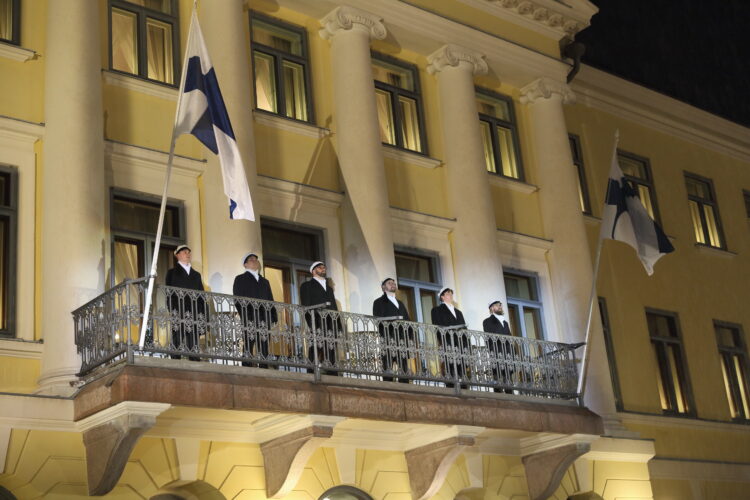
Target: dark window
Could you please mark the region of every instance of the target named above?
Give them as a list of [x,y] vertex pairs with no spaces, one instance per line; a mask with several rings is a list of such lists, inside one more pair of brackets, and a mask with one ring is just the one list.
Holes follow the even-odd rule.
[[578,179],[578,186],[579,202],[582,212],[586,214],[591,214],[591,210],[586,178],[580,140],[577,135],[569,134],[569,139],[573,161],[573,163],[577,171]]
[[676,314],[670,313],[647,311],[646,316],[651,342],[653,347],[657,365],[657,386],[663,412],[669,414],[694,414],[693,402],[688,376],[686,363]]
[[0,219],[0,337],[10,337],[15,336],[16,270],[17,208],[18,175],[15,168],[0,165]]
[[749,219],[750,217],[750,192],[748,191],[743,190],[743,196],[746,210],[746,214]]
[[520,155],[515,114],[512,99],[508,97],[483,89],[476,89],[476,96],[481,132],[483,140],[486,166],[489,172],[514,179],[523,180],[524,176]]
[[427,154],[427,146],[424,131],[424,124],[419,79],[416,67],[390,57],[376,53],[372,53],[372,68],[374,77],[377,109],[382,142],[400,148]]
[[175,77],[178,73],[179,25],[176,0],[109,0],[110,28],[110,67],[114,70],[170,85],[175,85]]
[[20,0],[0,0],[0,41],[16,45],[20,45]]
[[365,492],[352,486],[343,485],[331,488],[323,493],[318,500],[373,500],[372,497]]
[[748,383],[748,354],[741,326],[729,323],[714,321],[718,347],[721,360],[722,373],[726,392],[732,418],[738,420],[750,420],[750,387]]
[[[155,236],[157,229],[161,201],[159,197],[123,190],[112,190],[111,198],[110,225],[112,237],[112,261],[111,284],[115,285],[127,279],[134,279],[149,275],[155,246]],[[177,246],[185,243],[184,207],[180,201],[168,200],[165,213],[162,237],[157,265],[156,284],[163,284],[167,270],[173,267],[175,261],[173,253]]]
[[660,222],[652,174],[649,159],[633,154],[617,150],[617,157],[619,165],[625,177],[633,186],[650,217],[656,221]]
[[536,274],[522,271],[504,272],[504,278],[511,332],[513,335],[536,339],[544,339],[543,310],[538,287],[538,280]]
[[698,243],[719,248],[725,248],[725,244],[722,231],[718,208],[712,182],[708,179],[690,174],[685,174],[687,193],[690,213],[693,224],[695,238]]
[[615,398],[616,409],[620,411],[624,409],[619,381],[614,346],[606,301],[603,297],[599,297],[598,302],[605,344],[614,396]]
[[425,322],[431,322],[430,310],[438,304],[438,294],[441,288],[438,266],[438,256],[432,253],[415,250],[397,249],[395,253],[398,287],[397,298],[403,302],[409,312],[412,321]]
[[306,32],[304,28],[288,24],[253,12],[251,20],[251,28],[256,108],[298,120],[312,122],[313,118],[309,64]]

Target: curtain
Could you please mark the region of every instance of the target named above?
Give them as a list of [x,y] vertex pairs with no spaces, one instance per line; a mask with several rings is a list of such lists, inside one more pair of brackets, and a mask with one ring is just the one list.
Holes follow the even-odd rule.
[[137,57],[136,26],[136,15],[119,10],[113,9],[112,14],[111,26],[112,32],[112,67],[116,70],[134,74],[138,73]]
[[255,65],[255,78],[256,100],[257,107],[264,110],[277,113],[274,69],[274,61],[272,56],[256,52],[254,55]]
[[171,26],[149,19],[147,22],[147,41],[148,63],[148,78],[167,83],[173,83],[173,76],[172,65],[170,62],[172,55],[171,38]]
[[390,100],[392,96],[388,92],[376,89],[376,99],[379,122],[381,141],[388,144],[395,144],[395,136],[393,128],[393,118]]

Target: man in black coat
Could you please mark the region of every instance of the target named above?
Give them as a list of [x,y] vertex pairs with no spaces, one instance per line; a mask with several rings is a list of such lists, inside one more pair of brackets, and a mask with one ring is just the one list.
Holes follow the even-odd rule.
[[[387,325],[381,322],[379,329],[381,339],[382,367],[384,372],[390,371],[394,361],[397,361],[402,373],[408,373],[408,357],[405,349],[413,342],[413,333],[405,327],[394,324]],[[373,316],[381,318],[390,317],[400,317],[404,321],[410,321],[409,314],[404,304],[396,298],[395,293],[398,288],[395,280],[387,277],[381,284],[383,295],[373,302]],[[396,354],[388,352],[388,346],[397,349]],[[384,377],[383,381],[392,381],[393,377]],[[402,383],[409,383],[408,379],[398,379]]]
[[[441,290],[439,297],[442,303],[431,310],[432,325],[447,327],[465,325],[465,321],[462,312],[456,308],[453,299],[454,293],[452,289],[447,287]],[[461,353],[468,353],[469,349],[468,337],[465,335],[454,330],[446,333],[444,340],[438,332],[437,339],[438,346],[444,349],[455,348]],[[456,376],[456,370],[454,370],[454,363],[450,360],[446,358],[444,361],[446,366],[446,374],[452,377]],[[463,377],[465,372],[462,361],[456,361],[457,373],[459,378]],[[446,387],[453,387],[453,383],[446,383]]]
[[[179,351],[183,345],[186,349],[191,350],[198,345],[199,330],[205,331],[205,327],[201,329],[190,322],[199,320],[207,323],[206,307],[204,299],[200,297],[191,297],[186,294],[182,295],[176,291],[171,291],[169,302],[173,317],[172,326],[172,342]],[[201,274],[191,267],[191,249],[186,245],[181,245],[173,252],[177,260],[177,265],[167,271],[165,282],[166,286],[183,288],[193,290],[204,291]],[[189,360],[200,360],[200,358],[191,356]],[[180,359],[180,355],[172,355],[172,358]]]
[[[326,304],[322,309],[338,311],[333,289],[326,279],[327,268],[324,262],[316,261],[310,267],[311,279],[302,283],[300,287],[300,302],[302,306],[310,306]],[[306,313],[305,317],[308,327],[312,327],[314,317],[316,330],[325,335],[327,341],[325,347],[317,349],[319,363],[326,361],[334,366],[336,362],[336,345],[335,341],[339,335],[343,333],[340,320],[335,322],[331,316],[326,316],[317,310],[310,313]],[[314,362],[314,352],[312,344],[308,349],[309,361]],[[330,370],[325,373],[338,376],[338,372]]]
[[[259,340],[257,354],[264,359],[268,359],[269,353],[269,340],[271,326],[277,322],[277,311],[272,305],[245,301],[236,301],[235,306],[241,316],[244,334],[244,348],[246,357],[253,357],[252,351],[257,339]],[[260,263],[256,254],[251,252],[244,256],[243,261],[245,272],[235,277],[233,288],[233,295],[243,297],[273,301],[274,299],[269,281],[259,274]],[[249,362],[243,361],[242,366],[252,366]],[[267,368],[268,364],[260,363],[260,368]]]
[[[494,301],[488,305],[491,315],[483,321],[483,332],[512,336],[509,324],[504,314],[502,301]],[[501,360],[509,356],[513,356],[512,344],[495,335],[491,335],[486,338],[487,349],[489,353]],[[500,383],[506,385],[511,385],[512,370],[503,366],[498,371],[498,363],[493,363],[492,371],[494,379]],[[509,394],[514,392],[510,389],[501,389],[495,388],[494,391],[498,392],[502,391]],[[499,363],[504,365],[504,361],[499,361]]]

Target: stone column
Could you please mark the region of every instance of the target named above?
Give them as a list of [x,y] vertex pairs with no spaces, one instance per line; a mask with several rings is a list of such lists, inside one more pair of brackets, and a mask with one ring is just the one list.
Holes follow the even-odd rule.
[[[578,198],[577,176],[572,159],[563,109],[563,104],[574,103],[575,97],[566,84],[542,77],[521,89],[521,102],[529,106],[530,126],[537,168],[541,210],[545,235],[554,242],[548,259],[560,326],[562,330],[562,341],[570,343],[584,341],[587,322],[590,292],[593,276],[593,266],[586,232]],[[612,430],[616,412],[599,314],[595,304],[590,345],[590,361],[585,392],[585,404],[605,419],[605,428]]]
[[487,73],[487,65],[482,56],[467,49],[454,45],[445,45],[428,57],[428,71],[438,76],[448,194],[456,224],[451,236],[456,281],[455,285],[457,300],[470,328],[481,330],[482,319],[488,315],[487,304],[494,300],[506,301],[502,267],[497,244],[497,230],[478,117],[473,75]]
[[320,36],[331,41],[334,104],[335,134],[340,169],[345,184],[346,198],[342,209],[343,229],[343,249],[348,295],[344,308],[354,312],[371,313],[372,300],[381,294],[380,283],[384,277],[395,277],[395,262],[390,211],[376,103],[370,52],[370,38],[383,39],[387,34],[380,18],[369,13],[346,6],[340,6],[321,19]]
[[104,174],[103,117],[99,20],[99,3],[62,0],[47,4],[45,63],[45,130],[41,175],[42,191],[41,244],[42,309],[41,328],[44,344],[39,384],[41,393],[66,395],[73,392],[70,384],[81,367],[74,343],[72,311],[103,292],[105,278],[104,263],[105,250],[108,246],[105,223],[106,193]]
[[[229,219],[229,202],[223,191],[222,177],[218,157],[207,151],[208,164],[203,179],[205,202],[205,219],[202,224],[205,237],[204,241],[202,269],[205,282],[213,292],[231,293],[234,276],[244,271],[241,261],[243,255],[251,251],[261,255],[260,217],[257,202],[257,175],[254,138],[253,101],[254,90],[250,62],[248,14],[243,8],[244,0],[223,0],[220,7],[207,3],[199,10],[199,18],[204,36],[230,118],[243,162],[256,216],[256,222]],[[197,245],[199,235],[191,235],[192,244]]]

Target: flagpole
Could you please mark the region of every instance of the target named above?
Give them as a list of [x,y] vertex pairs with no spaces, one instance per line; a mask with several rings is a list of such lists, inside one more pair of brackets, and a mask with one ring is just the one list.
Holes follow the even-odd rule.
[[[152,295],[154,283],[157,273],[157,266],[163,228],[163,224],[166,207],[168,190],[174,158],[174,153],[177,136],[175,134],[181,104],[185,85],[188,50],[194,32],[190,28],[188,36],[181,74],[175,117],[169,151],[162,196],[158,223],[152,260],[149,276],[141,328],[139,339],[139,348],[142,350],[144,348],[152,300]],[[191,20],[191,28],[193,21],[197,14],[197,0],[194,0],[193,9]]]

